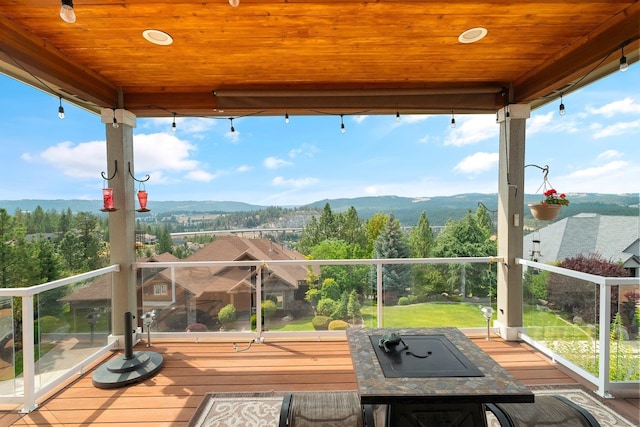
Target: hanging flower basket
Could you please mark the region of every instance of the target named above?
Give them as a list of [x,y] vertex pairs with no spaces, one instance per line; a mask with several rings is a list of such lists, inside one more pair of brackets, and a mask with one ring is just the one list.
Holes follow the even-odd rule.
[[562,205],[558,204],[538,203],[540,204],[530,204],[528,205],[533,216],[536,220],[551,221],[557,217],[561,209]]
[[549,166],[542,167],[535,165],[526,165],[529,166],[534,166],[540,168],[543,172],[543,182],[538,190],[542,189],[544,198],[540,203],[528,205],[532,215],[536,220],[551,221],[557,217],[562,207],[568,205],[569,201],[564,193],[559,193],[549,184],[548,178]]

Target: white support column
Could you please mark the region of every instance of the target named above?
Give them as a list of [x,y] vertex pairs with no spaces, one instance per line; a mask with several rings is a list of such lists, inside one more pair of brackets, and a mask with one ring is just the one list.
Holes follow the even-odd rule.
[[498,116],[498,120],[500,124],[498,210],[498,257],[505,259],[505,264],[498,265],[497,274],[497,320],[495,324],[499,329],[501,336],[507,340],[516,340],[518,336],[518,328],[523,325],[523,299],[522,266],[516,263],[515,259],[523,256],[523,223],[525,144],[525,136],[526,120],[530,115],[530,105],[514,104],[500,110]]
[[[105,123],[107,152],[107,177],[114,177],[108,181],[108,186],[113,188],[114,207],[118,210],[109,213],[109,238],[111,263],[120,265],[120,271],[113,274],[112,301],[112,334],[111,341],[117,340],[116,348],[124,348],[124,334],[132,331],[125,331],[124,314],[129,311],[137,317],[136,286],[136,277],[131,265],[136,260],[135,243],[135,182],[129,172],[134,173],[133,144],[133,129],[136,125],[136,116],[124,109],[102,109],[101,114],[102,123]],[[118,126],[114,128],[114,116]]]

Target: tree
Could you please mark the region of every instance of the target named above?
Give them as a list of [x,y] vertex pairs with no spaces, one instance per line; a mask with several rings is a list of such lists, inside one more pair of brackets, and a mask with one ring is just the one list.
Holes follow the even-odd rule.
[[416,227],[412,228],[409,234],[409,241],[411,249],[411,256],[418,258],[428,258],[434,244],[434,236],[425,212],[423,211],[420,216],[418,221]]
[[381,213],[376,213],[366,221],[364,226],[367,237],[367,242],[366,253],[371,257],[374,251],[374,243],[385,226],[390,219],[390,215]]
[[[443,229],[437,237],[432,256],[449,258],[462,257],[482,257],[495,256],[497,252],[496,242],[490,239],[490,231],[478,224],[476,216],[468,212],[466,216],[459,221],[449,220]],[[495,266],[490,270],[484,265],[469,265],[458,263],[453,263],[446,266],[443,273],[450,287],[449,292],[460,292],[463,296],[476,295],[484,296],[495,293],[492,287],[495,283]]]
[[[410,258],[410,247],[405,237],[402,232],[399,221],[391,216],[380,233],[374,244],[374,257],[379,259],[402,258]],[[385,298],[385,303],[396,303],[399,297],[408,295],[408,291],[412,286],[412,273],[410,264],[387,264],[382,267],[383,288],[389,299]],[[376,277],[372,273],[372,278]]]
[[82,269],[93,270],[105,266],[106,254],[100,250],[103,248],[101,236],[99,235],[98,222],[97,216],[88,212],[79,212],[75,218],[75,227],[78,231],[78,237],[83,253],[84,264]]
[[156,254],[169,253],[173,253],[173,242],[169,233],[166,227],[159,231],[158,238],[156,244]]
[[[566,314],[573,316],[578,316],[596,323],[599,312],[599,305],[593,303],[598,300],[599,287],[590,285],[583,280],[566,276],[550,273],[547,285],[549,302]],[[558,266],[572,270],[607,277],[627,277],[630,273],[618,263],[604,259],[600,254],[591,254],[587,256],[579,254],[574,257],[566,258],[560,262]],[[611,318],[618,312],[618,296],[617,287],[613,288],[611,302]]]

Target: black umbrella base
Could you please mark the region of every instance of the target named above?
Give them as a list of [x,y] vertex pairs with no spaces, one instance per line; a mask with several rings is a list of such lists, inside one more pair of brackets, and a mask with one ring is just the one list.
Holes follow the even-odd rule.
[[120,356],[105,363],[96,369],[93,376],[93,385],[98,388],[105,389],[118,388],[141,382],[157,374],[161,368],[163,363],[163,358],[160,354],[153,352],[133,352],[133,356],[129,358],[125,356]]

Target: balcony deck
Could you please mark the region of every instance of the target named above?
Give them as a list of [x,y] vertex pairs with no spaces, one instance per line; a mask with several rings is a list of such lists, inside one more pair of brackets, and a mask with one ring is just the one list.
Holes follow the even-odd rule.
[[[243,391],[291,391],[356,390],[356,382],[347,342],[343,340],[309,341],[268,341],[263,344],[254,344],[249,350],[236,352],[230,342],[201,342],[172,340],[157,342],[149,349],[143,345],[136,346],[135,351],[156,351],[164,356],[164,368],[155,376],[137,385],[107,390],[95,388],[92,384],[92,369],[68,384],[40,405],[38,409],[28,414],[21,414],[14,410],[0,411],[0,425],[78,426],[82,425],[103,426],[186,426],[206,392]],[[486,341],[482,336],[472,336],[473,341],[524,384],[531,386],[552,386],[568,385],[578,387],[580,382],[540,353],[524,343],[506,342],[499,338]],[[608,399],[607,405],[638,423],[639,399]],[[238,342],[238,350],[242,350],[246,344]]]

